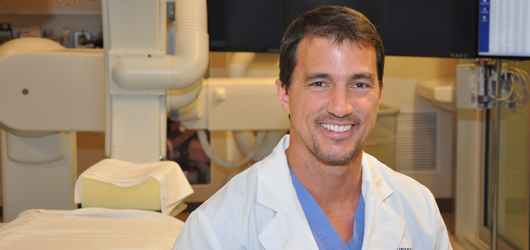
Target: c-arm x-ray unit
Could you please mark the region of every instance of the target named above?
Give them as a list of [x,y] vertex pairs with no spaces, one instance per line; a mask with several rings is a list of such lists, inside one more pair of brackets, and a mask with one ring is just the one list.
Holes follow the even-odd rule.
[[[237,79],[202,79],[208,65],[209,52],[205,0],[176,0],[175,56],[167,55],[166,0],[102,0],[104,50],[67,49],[57,43],[44,39],[30,38],[13,40],[0,47],[0,106],[1,152],[3,183],[3,205],[4,221],[11,221],[22,211],[33,208],[54,209],[73,209],[74,182],[76,178],[76,146],[75,131],[94,131],[105,132],[105,152],[107,157],[138,163],[152,162],[165,159],[166,145],[166,122],[168,111],[179,110],[179,120],[187,129],[210,130],[288,130],[289,122],[276,98],[273,78]],[[257,142],[251,152],[255,152],[267,133],[258,133]]]

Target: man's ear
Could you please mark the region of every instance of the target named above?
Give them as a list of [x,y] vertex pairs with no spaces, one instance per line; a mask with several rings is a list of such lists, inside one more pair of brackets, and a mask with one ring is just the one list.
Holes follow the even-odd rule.
[[385,82],[383,81],[380,87],[381,87],[380,90],[380,94],[379,103],[381,103],[383,94],[382,92],[383,90],[384,85],[385,87]]
[[277,79],[275,83],[276,83],[276,88],[279,100],[286,114],[290,115],[289,97],[287,91],[286,87],[283,86],[281,80]]

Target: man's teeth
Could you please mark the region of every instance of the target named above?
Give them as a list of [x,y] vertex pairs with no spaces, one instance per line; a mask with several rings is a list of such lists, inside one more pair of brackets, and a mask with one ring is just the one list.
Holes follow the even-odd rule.
[[328,130],[335,132],[343,132],[348,131],[354,126],[352,125],[340,126],[336,125],[328,124],[322,124],[320,125]]

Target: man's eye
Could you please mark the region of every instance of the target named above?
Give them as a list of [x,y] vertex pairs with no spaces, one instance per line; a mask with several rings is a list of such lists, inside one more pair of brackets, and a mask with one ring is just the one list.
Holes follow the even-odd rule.
[[315,82],[311,84],[311,86],[315,86],[320,87],[325,86],[325,83],[323,82]]
[[354,87],[359,88],[364,88],[368,87],[368,84],[364,83],[356,83],[354,86]]

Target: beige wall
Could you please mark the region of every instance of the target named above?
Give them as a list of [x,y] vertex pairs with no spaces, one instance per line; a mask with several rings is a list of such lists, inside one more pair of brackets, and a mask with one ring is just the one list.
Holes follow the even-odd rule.
[[[384,77],[389,77],[413,79],[429,79],[453,76],[456,74],[456,66],[459,62],[459,59],[443,58],[421,57],[387,56],[386,59]],[[249,71],[256,70],[278,70],[279,63],[279,54],[275,53],[257,53],[255,59],[249,66]],[[216,69],[226,68],[233,54],[230,52],[210,52],[210,67]]]
[[[453,75],[455,74],[455,66],[459,60],[453,59],[430,58],[412,57],[402,57],[386,56],[385,78],[389,77],[415,79],[424,79],[435,78]],[[89,132],[84,132],[77,135],[78,155],[78,174],[82,173],[85,169],[94,164],[105,157],[104,152],[104,138],[103,133]],[[258,53],[254,61],[249,67],[249,72],[268,72],[272,76],[277,77],[278,67],[278,54],[268,53]],[[233,53],[225,52],[211,52],[210,63],[210,72],[216,69],[222,74],[223,70],[226,70],[227,65]],[[526,71],[530,70],[530,63],[525,63]]]
[[[458,59],[431,58],[421,57],[406,57],[386,56],[385,77],[403,78],[412,79],[429,79],[450,76],[455,74],[456,64],[458,63]],[[83,132],[77,134],[78,154],[78,174],[82,173],[85,169],[104,158],[104,138],[103,133],[89,132]],[[278,70],[278,61],[279,55],[274,53],[258,53],[253,62],[249,67],[250,72],[262,71],[264,70],[271,71]],[[210,52],[210,69],[225,70],[233,53],[229,52]],[[270,73],[276,77],[277,74]],[[530,69],[530,63],[527,64]]]
[[392,77],[399,78],[416,79],[420,80],[425,79],[441,78],[451,76],[455,76],[456,72],[456,66],[458,63],[458,59],[442,58],[420,57],[387,56],[385,66],[384,77]]

